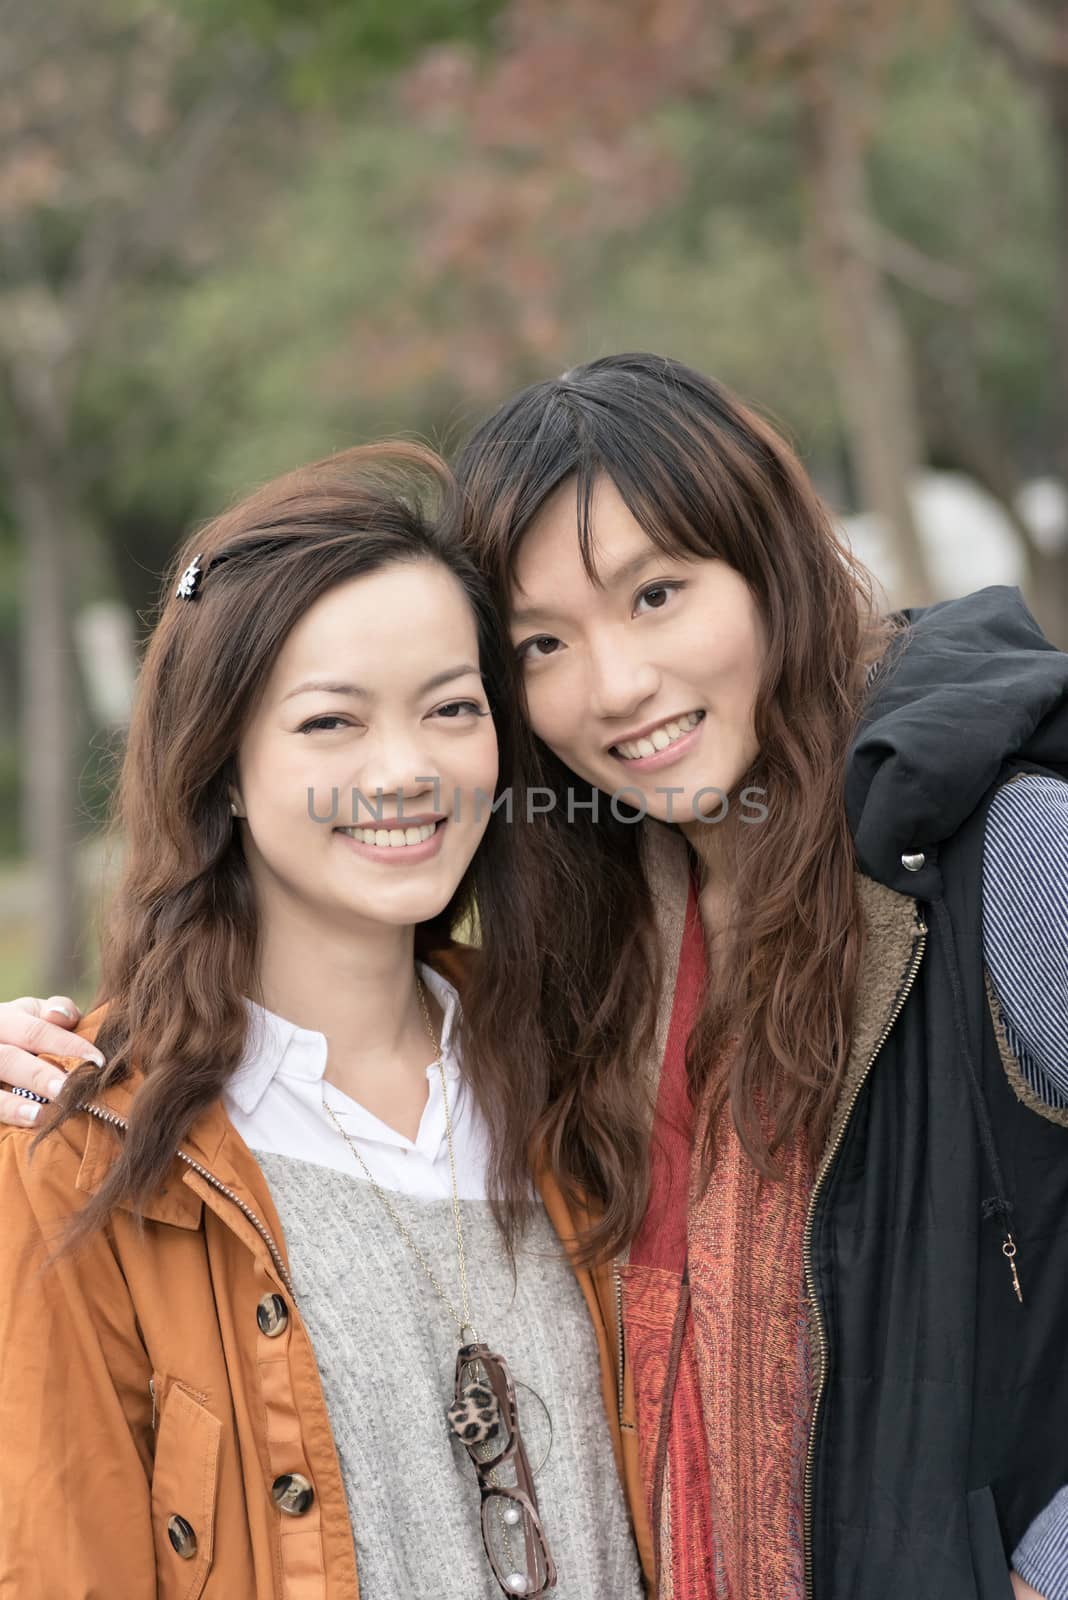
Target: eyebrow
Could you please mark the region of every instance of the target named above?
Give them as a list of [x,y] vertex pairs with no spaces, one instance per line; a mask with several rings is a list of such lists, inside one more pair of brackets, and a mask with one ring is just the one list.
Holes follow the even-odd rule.
[[[659,558],[672,559],[668,553],[656,548],[641,551],[602,577],[601,587],[607,590],[618,588],[633,580],[642,569]],[[514,609],[511,614],[511,622],[521,624],[543,618],[551,618],[561,615],[550,606],[537,605]]]
[[[374,698],[373,691],[353,683],[330,680],[311,680],[300,685],[283,697],[286,701],[300,694],[315,692],[365,698]],[[461,664],[441,671],[433,675],[419,687],[416,694],[421,695],[465,676],[474,675],[481,679],[482,675],[478,668],[469,664]]]

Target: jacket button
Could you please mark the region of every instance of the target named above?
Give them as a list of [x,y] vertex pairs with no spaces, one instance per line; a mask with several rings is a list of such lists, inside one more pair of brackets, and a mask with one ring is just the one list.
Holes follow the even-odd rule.
[[314,1500],[314,1490],[309,1480],[301,1474],[294,1473],[280,1475],[272,1485],[272,1497],[278,1508],[289,1515],[298,1516],[305,1514],[310,1508]]
[[197,1554],[197,1539],[194,1531],[188,1521],[175,1513],[167,1521],[167,1534],[173,1548],[182,1559],[191,1559]]
[[921,870],[925,864],[925,855],[921,852],[916,853],[907,853],[902,855],[901,860],[905,869],[911,872],[916,872]]
[[282,1296],[276,1293],[271,1293],[264,1296],[257,1305],[256,1316],[259,1329],[268,1338],[278,1337],[288,1325],[288,1309]]

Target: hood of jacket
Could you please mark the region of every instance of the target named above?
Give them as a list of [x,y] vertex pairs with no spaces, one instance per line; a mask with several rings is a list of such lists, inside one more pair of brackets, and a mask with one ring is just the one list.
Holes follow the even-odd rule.
[[[859,865],[866,874],[892,889],[924,899],[937,898],[941,889],[937,849],[966,822],[1007,761],[1057,766],[1068,762],[1068,657],[1046,639],[1016,587],[992,586],[961,598],[899,613],[909,627],[895,638],[877,670],[847,758],[844,796]],[[924,855],[924,864],[911,870],[903,865],[902,857]]]

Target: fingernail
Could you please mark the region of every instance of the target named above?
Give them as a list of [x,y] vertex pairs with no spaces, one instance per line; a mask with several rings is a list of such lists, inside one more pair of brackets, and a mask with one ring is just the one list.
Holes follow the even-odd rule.
[[67,1081],[65,1076],[61,1075],[57,1075],[48,1081],[46,1087],[46,1091],[50,1099],[54,1100],[61,1094]]
[[86,1058],[99,1068],[103,1068],[106,1064],[105,1057],[97,1050],[92,1050]]
[[65,1005],[57,1004],[48,1008],[48,1014],[57,1013],[64,1015],[68,1020],[72,1022],[76,1020],[76,1015],[74,1011]]
[[23,1122],[30,1124],[34,1123],[39,1116],[41,1108],[40,1104],[33,1102],[28,1102],[26,1105],[20,1108],[20,1115]]

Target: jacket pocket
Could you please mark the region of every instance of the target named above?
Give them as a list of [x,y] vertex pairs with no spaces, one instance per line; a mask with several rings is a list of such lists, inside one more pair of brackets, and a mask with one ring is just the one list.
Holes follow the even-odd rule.
[[152,1481],[151,1498],[159,1600],[200,1600],[211,1566],[212,1560],[221,1423],[183,1387],[172,1381],[164,1394],[159,1375],[153,1377],[155,1395],[161,1399]]
[[968,1524],[977,1600],[1013,1600],[1009,1561],[1005,1551],[992,1490],[989,1485],[970,1491],[967,1498]]

